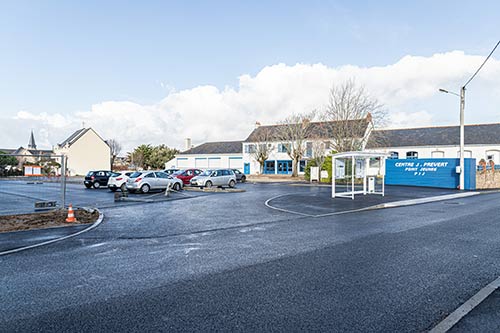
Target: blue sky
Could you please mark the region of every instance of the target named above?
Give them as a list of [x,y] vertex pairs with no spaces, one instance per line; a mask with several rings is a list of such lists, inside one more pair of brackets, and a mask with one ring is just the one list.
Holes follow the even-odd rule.
[[[392,1],[191,1],[1,1],[0,6],[0,114],[5,118],[14,117],[21,111],[35,115],[44,114],[83,119],[95,126],[88,117],[79,117],[78,112],[91,112],[93,105],[111,101],[136,103],[143,106],[159,104],[173,92],[189,91],[197,87],[210,86],[222,91],[227,87],[240,92],[240,76],[247,74],[254,79],[265,67],[276,65],[321,64],[333,69],[349,65],[365,68],[392,66],[406,56],[428,57],[457,50],[467,55],[485,56],[500,38],[500,3],[493,1],[416,1],[412,2]],[[449,102],[431,95],[434,105],[415,98],[412,105],[423,104],[425,111],[432,113],[431,105],[442,108]],[[41,121],[29,124],[37,130],[45,130],[47,144],[52,139],[50,124]],[[216,139],[215,135],[206,131],[200,139]],[[439,116],[434,119],[439,123],[446,123],[447,119]],[[13,146],[24,144],[24,136],[18,144],[5,139]],[[67,131],[77,126],[66,122]],[[256,120],[244,119],[250,126]],[[455,85],[459,89],[461,75]]]

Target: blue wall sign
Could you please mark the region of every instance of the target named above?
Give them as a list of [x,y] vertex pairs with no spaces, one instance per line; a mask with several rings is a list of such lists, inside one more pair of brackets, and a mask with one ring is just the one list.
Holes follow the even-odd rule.
[[[420,186],[444,188],[458,188],[459,184],[459,175],[456,171],[456,167],[460,165],[459,159],[441,158],[434,158],[432,159],[390,159],[386,160],[386,171],[385,184],[390,185],[399,185]],[[465,171],[465,179],[464,186],[466,190],[475,190],[476,182],[475,184],[476,166],[475,159],[468,158],[464,159]]]

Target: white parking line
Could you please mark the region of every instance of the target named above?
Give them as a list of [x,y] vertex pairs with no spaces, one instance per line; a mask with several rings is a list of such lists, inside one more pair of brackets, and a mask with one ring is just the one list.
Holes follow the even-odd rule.
[[430,329],[429,333],[444,333],[451,329],[451,328],[476,307],[498,288],[500,288],[500,276],[498,278],[483,288],[448,316],[431,330]]

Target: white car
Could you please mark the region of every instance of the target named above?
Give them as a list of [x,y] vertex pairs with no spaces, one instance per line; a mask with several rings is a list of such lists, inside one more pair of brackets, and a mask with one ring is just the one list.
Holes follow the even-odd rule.
[[214,170],[206,170],[201,174],[191,179],[190,184],[193,186],[205,187],[209,188],[213,186],[223,187],[227,186],[233,188],[236,184],[236,177],[233,170],[229,169],[218,169]]
[[127,190],[126,189],[126,183],[129,177],[133,172],[134,171],[123,171],[119,172],[113,172],[109,179],[108,178],[108,183],[107,185],[110,190],[114,192],[119,189],[123,191]]
[[173,190],[178,191],[182,190],[183,185],[182,180],[170,176],[162,171],[142,171],[138,172],[135,172],[131,174],[126,184],[127,190],[131,192],[135,192],[139,191],[143,193],[147,193],[153,190],[166,190],[170,186]]

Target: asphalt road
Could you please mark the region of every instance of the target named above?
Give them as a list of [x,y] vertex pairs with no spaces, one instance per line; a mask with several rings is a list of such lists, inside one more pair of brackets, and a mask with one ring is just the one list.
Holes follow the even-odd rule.
[[299,188],[283,185],[245,185],[246,193],[219,194],[162,203],[103,209],[107,219],[100,227],[77,238],[37,249],[0,257],[0,331],[308,331],[421,332],[429,329],[500,274],[500,218],[498,214],[499,193],[420,205],[316,218],[301,216],[267,208],[263,204],[268,198],[284,194],[328,196],[328,188]]

